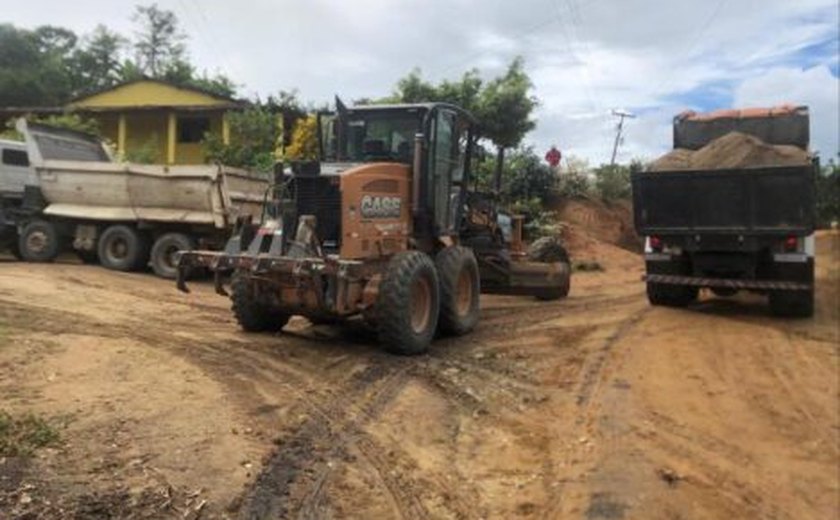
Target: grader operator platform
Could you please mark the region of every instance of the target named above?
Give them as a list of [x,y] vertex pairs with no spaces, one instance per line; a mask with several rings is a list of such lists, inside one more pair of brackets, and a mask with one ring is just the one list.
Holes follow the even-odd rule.
[[241,221],[224,252],[190,251],[181,253],[178,264],[178,288],[187,292],[185,279],[193,268],[207,268],[215,272],[216,292],[229,295],[224,286],[229,274],[233,314],[245,331],[279,331],[293,315],[302,315],[315,322],[335,322],[359,316],[374,327],[383,346],[393,353],[416,354],[425,351],[436,334],[464,334],[472,330],[479,318],[479,292],[530,294],[542,299],[556,299],[568,294],[570,279],[568,255],[556,239],[540,239],[526,252],[522,246],[520,218],[507,230],[500,226],[494,197],[467,190],[478,137],[473,116],[456,106],[441,103],[344,108],[339,101],[337,113],[319,116],[319,142],[322,162],[294,163],[279,175],[261,222]]

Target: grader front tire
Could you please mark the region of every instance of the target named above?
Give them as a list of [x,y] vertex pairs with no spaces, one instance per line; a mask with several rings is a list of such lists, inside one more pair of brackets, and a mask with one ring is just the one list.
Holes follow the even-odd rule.
[[406,251],[395,255],[390,261],[379,288],[375,313],[379,340],[386,350],[399,355],[418,355],[427,350],[435,334],[438,324],[440,300],[438,275],[434,263],[428,255],[417,251]]

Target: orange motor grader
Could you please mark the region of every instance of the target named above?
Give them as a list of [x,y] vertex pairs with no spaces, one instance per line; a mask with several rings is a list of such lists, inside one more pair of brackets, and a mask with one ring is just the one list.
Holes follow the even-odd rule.
[[319,141],[322,162],[295,163],[279,172],[261,222],[241,221],[223,252],[184,251],[178,259],[178,287],[186,292],[185,278],[197,267],[214,270],[217,293],[231,296],[233,313],[245,331],[279,331],[293,315],[302,315],[314,322],[336,322],[360,316],[375,329],[384,348],[399,355],[424,353],[437,333],[463,335],[473,329],[479,318],[479,292],[533,295],[542,299],[557,299],[569,293],[570,271],[567,254],[557,240],[541,239],[525,252],[521,238],[521,220],[514,218],[512,226],[501,225],[493,198],[467,190],[477,137],[474,117],[459,107],[441,103],[380,106],[345,107],[339,103],[337,112],[319,116]]

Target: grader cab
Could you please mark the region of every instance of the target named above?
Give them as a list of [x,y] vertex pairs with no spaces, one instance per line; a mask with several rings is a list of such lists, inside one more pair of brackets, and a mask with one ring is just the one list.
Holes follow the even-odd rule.
[[527,253],[522,246],[520,219],[506,228],[498,214],[494,197],[468,191],[477,136],[473,117],[459,107],[441,103],[344,108],[339,102],[337,112],[319,117],[320,162],[294,163],[278,176],[261,223],[241,222],[223,252],[183,251],[178,262],[178,287],[186,292],[185,279],[192,270],[202,267],[214,271],[217,293],[228,295],[225,285],[229,278],[233,313],[245,331],[280,330],[292,315],[303,315],[313,321],[340,321],[360,316],[375,329],[383,346],[393,353],[416,354],[425,351],[436,334],[465,334],[473,329],[479,318],[479,293],[530,294],[543,299],[557,299],[569,293],[570,272],[567,254],[555,239],[541,239]]

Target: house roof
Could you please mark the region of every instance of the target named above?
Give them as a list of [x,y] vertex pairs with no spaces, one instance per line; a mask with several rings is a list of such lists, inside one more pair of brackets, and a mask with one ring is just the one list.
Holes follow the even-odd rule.
[[134,109],[173,108],[197,110],[206,109],[241,108],[248,103],[229,97],[223,96],[199,87],[178,84],[153,78],[142,77],[135,80],[129,81],[77,97],[68,103],[68,108],[80,110],[100,111]]

